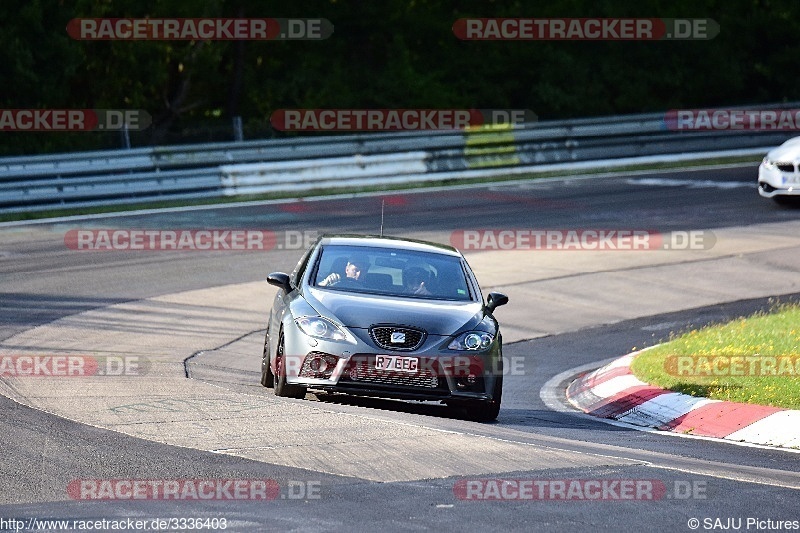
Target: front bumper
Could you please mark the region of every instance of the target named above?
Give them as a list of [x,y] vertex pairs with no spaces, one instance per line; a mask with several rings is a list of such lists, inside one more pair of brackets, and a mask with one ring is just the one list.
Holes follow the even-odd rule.
[[394,356],[413,359],[419,367],[413,372],[380,369],[375,366],[376,359],[387,354],[361,353],[346,357],[320,352],[311,352],[305,356],[295,377],[287,377],[288,382],[327,391],[366,396],[375,396],[419,400],[490,400],[495,380],[503,372],[498,358],[489,351],[483,354],[442,354],[421,356],[416,354],[390,354]]
[[[286,338],[286,383],[304,386],[309,388],[356,395],[417,400],[462,401],[491,400],[495,382],[502,374],[503,370],[500,342],[497,338],[488,349],[480,352],[453,351],[445,349],[448,338],[431,336],[419,350],[398,352],[385,351],[369,345],[359,339],[357,345],[319,340],[310,344],[308,338],[297,331],[295,339]],[[377,358],[383,356],[412,360],[414,370],[385,370],[376,365]]]
[[796,171],[792,172],[783,171],[775,167],[766,167],[763,162],[759,167],[758,182],[758,192],[762,197],[771,198],[779,195],[790,196],[800,196],[800,172]]

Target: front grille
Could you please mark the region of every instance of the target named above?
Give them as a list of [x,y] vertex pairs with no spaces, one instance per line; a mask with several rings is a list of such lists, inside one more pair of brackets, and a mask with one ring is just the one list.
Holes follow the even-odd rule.
[[403,326],[390,326],[372,326],[369,331],[372,339],[379,347],[389,350],[404,351],[409,351],[417,349],[424,341],[426,334],[424,331]]
[[777,168],[782,171],[785,172],[795,172],[795,165],[792,163],[776,163]]
[[386,385],[405,387],[411,387],[431,389],[437,388],[440,384],[439,379],[429,368],[423,368],[415,372],[388,371],[375,368],[375,357],[370,355],[365,357],[354,357],[340,379],[340,383],[348,382],[352,383]]

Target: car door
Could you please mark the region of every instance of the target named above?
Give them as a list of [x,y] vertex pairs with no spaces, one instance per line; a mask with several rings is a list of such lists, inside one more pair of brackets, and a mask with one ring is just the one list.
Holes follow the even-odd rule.
[[277,291],[272,304],[267,334],[269,346],[270,360],[270,367],[274,370],[272,363],[277,347],[278,335],[290,302],[301,285],[304,274],[310,259],[317,245],[316,243],[306,250],[290,276],[291,289],[288,293],[281,289]]

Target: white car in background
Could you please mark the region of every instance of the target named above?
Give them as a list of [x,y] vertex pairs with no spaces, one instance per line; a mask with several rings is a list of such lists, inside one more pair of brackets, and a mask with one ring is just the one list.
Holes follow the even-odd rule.
[[759,167],[758,182],[758,191],[761,196],[771,198],[779,203],[800,202],[800,173],[798,169],[800,165],[800,136],[789,140],[778,147],[768,152]]

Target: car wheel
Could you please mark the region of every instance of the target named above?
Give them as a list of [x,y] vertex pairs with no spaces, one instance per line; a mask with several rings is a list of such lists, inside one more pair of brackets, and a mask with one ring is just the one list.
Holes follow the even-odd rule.
[[276,356],[276,370],[274,378],[274,391],[277,397],[305,398],[306,393],[306,387],[294,385],[286,384],[286,377],[285,350],[283,332],[281,331],[278,342]]
[[268,340],[269,336],[267,332],[265,336],[264,346],[262,356],[261,385],[267,388],[274,388],[274,375],[271,370],[270,361],[270,357],[268,345]]
[[493,391],[492,400],[488,401],[481,401],[470,404],[466,407],[469,419],[482,422],[489,422],[495,420],[499,414],[502,397],[502,376],[498,376],[495,382]]

